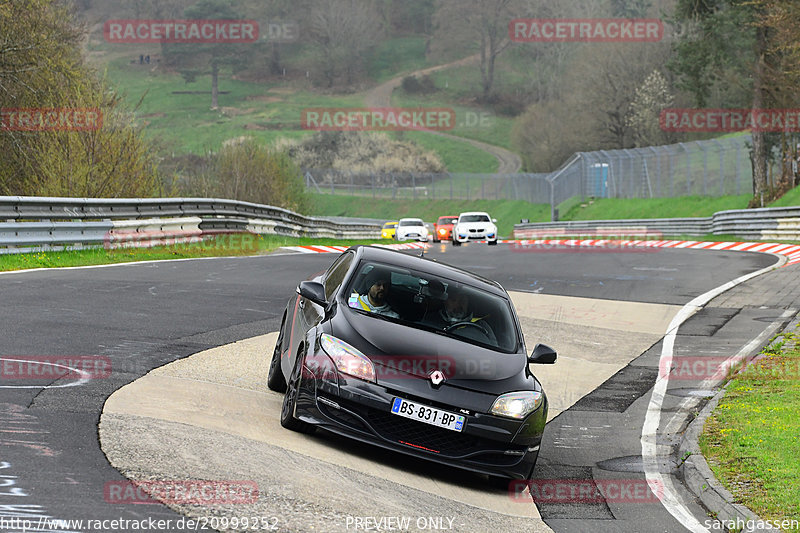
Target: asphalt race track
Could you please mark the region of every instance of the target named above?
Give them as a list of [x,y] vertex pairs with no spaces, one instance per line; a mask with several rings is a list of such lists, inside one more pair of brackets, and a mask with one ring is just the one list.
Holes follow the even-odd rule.
[[[755,339],[766,339],[797,313],[782,302],[768,302],[768,293],[729,292],[687,311],[689,301],[736,278],[777,264],[777,257],[765,254],[664,249],[601,251],[526,250],[472,244],[455,249],[443,243],[425,254],[500,281],[512,295],[521,319],[529,352],[536,342],[547,342],[560,353],[557,365],[535,369],[551,400],[551,415],[536,472],[540,501],[535,507],[527,494],[513,494],[483,478],[392,455],[322,433],[308,437],[283,430],[278,423],[281,396],[265,389],[266,369],[285,304],[298,282],[330,265],[333,254],[277,254],[259,257],[191,260],[0,274],[2,337],[0,341],[0,531],[21,532],[20,520],[29,520],[38,531],[126,531],[131,522],[111,526],[111,520],[145,521],[150,531],[187,531],[184,513],[225,530],[220,517],[259,517],[258,529],[280,531],[450,530],[455,531],[696,531],[709,518],[674,476],[673,449],[691,410],[705,394],[696,381],[671,379],[654,409],[653,390],[666,343],[676,357],[718,357],[736,354]],[[257,482],[260,498],[249,503],[219,506],[140,504],[115,500],[109,488],[127,480],[109,461],[134,480],[247,480]],[[87,357],[109,363],[103,375],[59,378],[56,363],[40,364],[37,376],[13,374],[23,361],[54,361],[58,356]],[[630,491],[602,502],[543,496],[552,486],[575,487],[585,483]],[[48,527],[49,519],[84,520],[83,527]],[[669,326],[683,313],[687,319],[677,330]],[[643,489],[649,480],[661,499]],[[769,279],[771,272],[741,286]]]

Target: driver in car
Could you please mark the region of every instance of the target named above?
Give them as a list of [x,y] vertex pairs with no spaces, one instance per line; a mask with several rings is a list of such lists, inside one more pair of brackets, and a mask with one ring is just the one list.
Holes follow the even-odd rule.
[[366,294],[360,295],[354,292],[347,303],[351,307],[364,310],[373,313],[394,318],[399,318],[399,314],[393,310],[386,300],[390,287],[390,273],[381,269],[374,268],[367,274],[365,286],[369,288]]
[[470,309],[470,304],[468,295],[464,292],[451,287],[448,292],[447,297],[442,308],[438,313],[434,313],[428,322],[432,322],[432,326],[451,331],[457,331],[466,328],[478,328],[488,340],[490,344],[497,344],[496,337],[491,327],[486,320],[487,316],[480,316],[476,317]]

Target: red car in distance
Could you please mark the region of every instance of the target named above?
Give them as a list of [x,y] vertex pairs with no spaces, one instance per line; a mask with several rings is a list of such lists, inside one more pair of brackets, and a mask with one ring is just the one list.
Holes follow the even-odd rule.
[[452,232],[454,225],[458,220],[458,215],[454,216],[440,216],[434,225],[433,242],[437,242],[445,240],[452,240]]

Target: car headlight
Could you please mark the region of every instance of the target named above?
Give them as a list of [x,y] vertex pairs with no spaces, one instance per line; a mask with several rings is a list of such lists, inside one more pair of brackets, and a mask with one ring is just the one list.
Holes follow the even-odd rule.
[[542,405],[544,397],[541,391],[522,391],[503,394],[497,398],[490,409],[490,413],[495,415],[517,419],[522,419],[537,409]]
[[376,382],[374,367],[371,361],[363,354],[358,350],[342,340],[333,336],[326,334],[321,334],[320,341],[321,346],[325,352],[334,362],[338,371],[367,381]]

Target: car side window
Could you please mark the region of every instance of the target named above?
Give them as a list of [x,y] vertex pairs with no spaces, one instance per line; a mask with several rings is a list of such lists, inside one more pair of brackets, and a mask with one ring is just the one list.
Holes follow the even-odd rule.
[[354,256],[353,252],[348,252],[338,259],[330,268],[326,274],[324,283],[326,300],[330,300],[331,297],[336,290],[342,283],[349,268],[352,263]]

